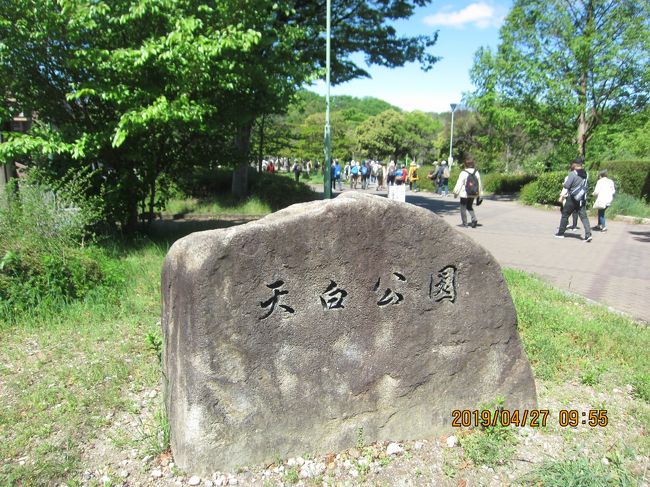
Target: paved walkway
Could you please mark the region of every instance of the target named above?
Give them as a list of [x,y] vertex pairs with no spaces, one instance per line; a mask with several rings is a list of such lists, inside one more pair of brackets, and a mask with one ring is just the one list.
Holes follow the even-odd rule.
[[[429,209],[488,249],[502,266],[519,269],[533,273],[555,286],[583,296],[629,314],[637,319],[650,323],[650,225],[640,225],[608,220],[608,231],[604,233],[593,231],[593,242],[587,243],[582,240],[584,230],[572,233],[567,232],[565,240],[552,237],[559,225],[560,212],[528,207],[507,199],[486,200],[476,210],[479,225],[476,229],[460,227],[459,199],[438,197],[426,192],[418,193],[407,192],[407,202]],[[387,194],[373,189],[364,191],[371,194]]]

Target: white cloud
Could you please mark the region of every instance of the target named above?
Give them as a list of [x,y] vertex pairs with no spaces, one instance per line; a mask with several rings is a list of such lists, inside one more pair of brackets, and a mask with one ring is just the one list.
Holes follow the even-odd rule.
[[483,29],[491,27],[499,27],[505,18],[505,14],[502,9],[494,7],[484,2],[478,2],[471,4],[460,10],[455,11],[441,12],[428,16],[423,19],[424,23],[431,26],[445,26],[461,28],[469,24],[473,24],[477,27]]

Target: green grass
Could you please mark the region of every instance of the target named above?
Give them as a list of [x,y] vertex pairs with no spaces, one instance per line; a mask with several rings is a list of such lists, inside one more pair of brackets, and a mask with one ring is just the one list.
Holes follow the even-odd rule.
[[252,215],[265,215],[271,213],[272,209],[269,205],[254,197],[248,199],[243,202],[237,202],[227,197],[215,198],[208,199],[189,198],[185,199],[172,199],[167,203],[165,213],[176,214],[221,214]]
[[[11,325],[0,326],[0,392],[3,403],[0,413],[0,485],[36,486],[79,482],[83,468],[82,451],[120,414],[132,414],[139,410],[138,395],[159,385],[160,269],[168,244],[158,245],[146,239],[108,253],[124,270],[127,280],[119,292],[90,294],[57,310],[43,309],[23,316]],[[538,380],[555,381],[575,380],[597,385],[605,381],[619,385],[632,384],[637,397],[650,402],[648,351],[650,347],[650,330],[599,306],[589,305],[581,299],[569,297],[522,272],[506,270],[505,274],[517,309],[522,339]],[[155,453],[167,448],[169,431],[164,415],[158,411],[148,424],[142,424],[139,431],[127,431],[113,441],[127,448],[138,437],[146,451]],[[491,437],[485,431],[463,444],[477,463],[502,464],[508,457],[490,458],[490,445],[510,446],[510,439]]]
[[587,487],[634,486],[638,483],[628,472],[615,462],[606,465],[583,458],[547,462],[519,480],[520,485],[531,485],[547,487]]
[[517,310],[519,329],[525,349],[538,379],[562,381],[578,378],[583,382],[593,386],[606,378],[611,382],[622,386],[630,384],[635,386],[634,395],[650,403],[650,353],[650,328],[635,323],[627,317],[612,313],[602,306],[589,305],[583,298],[568,295],[523,272],[506,269],[504,273]]
[[107,294],[96,294],[51,313],[46,310],[22,317],[20,322],[0,330],[0,388],[3,404],[0,412],[0,460],[0,485],[49,485],[78,480],[82,450],[108,421],[106,416],[139,407],[126,394],[156,387],[160,380],[158,359],[154,351],[148,348],[145,337],[152,329],[156,329],[160,311],[159,288],[160,265],[166,249],[147,242],[143,247],[126,251],[119,260],[125,268],[128,285],[122,294],[107,299]]
[[[610,218],[616,215],[622,215],[643,218],[650,218],[650,206],[643,200],[624,193],[617,193],[611,205],[606,212],[606,218]],[[595,211],[594,214],[598,214]]]

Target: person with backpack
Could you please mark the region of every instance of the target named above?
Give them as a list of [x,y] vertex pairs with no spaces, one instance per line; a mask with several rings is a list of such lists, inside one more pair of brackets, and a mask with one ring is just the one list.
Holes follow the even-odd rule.
[[346,182],[349,180],[350,176],[350,163],[348,162],[346,162],[344,167],[343,170],[343,177]]
[[362,189],[363,190],[367,189],[368,185],[368,180],[370,173],[370,169],[368,163],[368,161],[364,161],[361,166],[360,170]]
[[562,214],[558,231],[554,236],[557,238],[563,238],[567,228],[569,216],[577,209],[579,217],[584,227],[585,233],[584,242],[591,242],[592,238],[590,224],[586,212],[586,201],[588,190],[588,173],[583,169],[584,161],[580,158],[576,158],[571,165],[571,170],[563,185],[563,190],[559,200],[562,207]]
[[382,164],[378,162],[377,165],[377,184],[376,191],[379,191],[383,189],[384,179],[384,175],[385,171],[383,166]]
[[342,173],[342,169],[338,160],[336,158],[332,173],[332,190],[335,190],[338,182],[338,191],[342,191],[341,177]]
[[296,183],[297,182],[299,182],[300,177],[302,170],[302,165],[300,162],[296,161],[294,164],[292,168],[292,172],[294,173]]
[[444,188],[445,193],[445,197],[449,195],[448,186],[450,175],[450,170],[447,161],[443,160],[438,170],[436,177],[438,185],[437,188],[436,193],[442,196],[442,189]]
[[[483,192],[481,180],[479,172],[475,167],[475,162],[472,157],[468,157],[464,163],[464,168],[459,175],[456,185],[453,191],[454,197],[460,196],[460,200],[461,226],[468,227],[466,212],[469,212],[471,219],[471,227],[475,228],[478,222],[473,208],[473,204],[475,200],[479,206],[482,202],[481,197]],[[447,164],[443,160],[443,165]]]
[[418,175],[417,169],[417,165],[415,162],[411,162],[409,168],[408,174],[409,190],[414,190],[412,191],[417,192],[417,182],[419,178]]
[[388,165],[386,174],[387,176],[387,185],[390,186],[394,185],[395,181],[395,172],[396,166],[395,161],[391,160],[389,164]]
[[357,163],[353,159],[350,172],[351,173],[350,188],[351,189],[357,189],[357,187],[359,176],[359,167]]

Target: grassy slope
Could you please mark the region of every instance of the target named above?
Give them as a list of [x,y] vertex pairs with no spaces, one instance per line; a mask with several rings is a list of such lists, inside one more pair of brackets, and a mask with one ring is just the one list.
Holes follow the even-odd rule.
[[[77,484],[82,468],[81,453],[113,415],[123,411],[137,411],[139,406],[127,392],[154,388],[159,382],[157,358],[147,345],[147,334],[157,330],[160,310],[159,281],[160,266],[166,249],[145,242],[137,248],[125,251],[121,259],[128,275],[126,289],[117,296],[105,294],[70,306],[60,315],[27,317],[16,327],[0,329],[0,393],[4,403],[0,415],[0,484],[44,485],[62,481]],[[650,429],[648,386],[650,330],[600,307],[588,305],[583,300],[566,296],[534,278],[517,271],[505,271],[518,313],[522,338],[539,382],[548,384],[574,380],[609,392],[613,388],[633,384],[640,404],[636,420],[644,422],[646,432]],[[650,454],[650,446],[646,436],[633,446],[638,455]]]
[[126,390],[138,390],[156,385],[159,381],[157,359],[153,352],[147,349],[145,335],[156,328],[160,310],[159,287],[160,265],[166,249],[149,244],[140,249],[128,252],[123,260],[127,276],[127,288],[118,296],[103,294],[69,306],[59,315],[42,314],[24,318],[19,326],[0,330],[0,394],[4,403],[0,415],[0,485],[12,485],[20,481],[26,485],[47,485],[59,480],[75,479],[79,473],[81,449],[92,440],[97,430],[110,420],[111,412],[136,409],[138,404],[123,398]]

